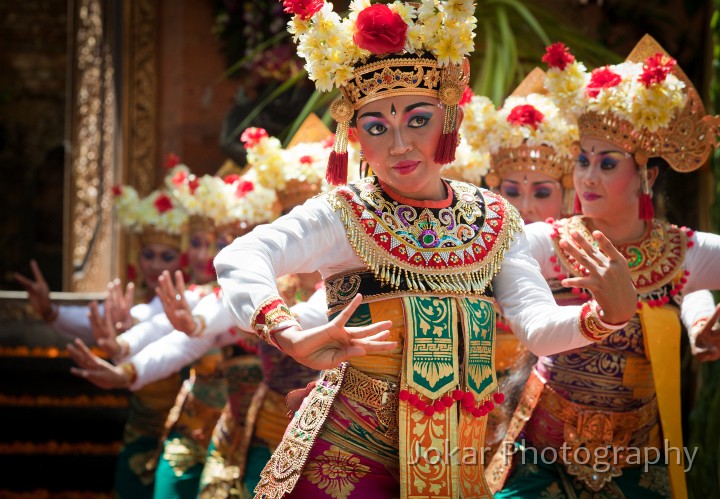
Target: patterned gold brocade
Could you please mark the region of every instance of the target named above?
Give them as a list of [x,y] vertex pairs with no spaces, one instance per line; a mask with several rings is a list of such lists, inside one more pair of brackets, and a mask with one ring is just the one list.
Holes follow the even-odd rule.
[[265,442],[274,450],[280,442],[283,434],[288,424],[287,414],[287,408],[284,395],[273,390],[267,392],[255,424],[255,437]]

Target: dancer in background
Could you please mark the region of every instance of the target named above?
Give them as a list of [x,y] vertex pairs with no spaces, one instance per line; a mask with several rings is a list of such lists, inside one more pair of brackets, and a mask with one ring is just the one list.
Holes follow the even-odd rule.
[[[636,315],[623,330],[596,344],[554,355],[541,356],[525,389],[502,446],[489,466],[488,477],[497,497],[528,497],[551,493],[572,497],[595,493],[607,497],[686,497],[680,411],[679,306],[684,295],[699,289],[718,289],[720,237],[670,225],[653,217],[651,189],[663,167],[688,172],[701,166],[716,144],[717,119],[706,115],[697,93],[678,66],[653,39],[645,37],[622,65],[601,67],[588,74],[561,43],[549,47],[546,59],[550,67],[546,81],[549,96],[569,112],[577,112],[581,149],[573,180],[583,214],[549,224],[534,224],[527,227],[531,250],[547,279],[585,275],[585,265],[567,252],[561,241],[573,232],[591,242],[595,231],[602,230],[626,258],[639,295]],[[515,442],[521,435],[519,453],[525,448],[564,450],[563,457],[551,466],[536,460],[514,458],[515,467],[508,479]],[[700,347],[715,350],[706,360],[718,357],[719,340],[706,328],[690,337],[694,352]],[[666,463],[645,462],[646,450],[656,449],[662,456],[666,446],[679,449],[680,454]],[[592,293],[577,284],[571,291],[580,303],[588,299]]]

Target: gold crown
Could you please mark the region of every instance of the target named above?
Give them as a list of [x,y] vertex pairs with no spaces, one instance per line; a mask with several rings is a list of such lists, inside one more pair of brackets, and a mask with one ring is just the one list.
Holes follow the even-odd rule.
[[[611,111],[603,113],[586,111],[578,117],[578,125],[581,135],[599,138],[616,144],[634,155],[638,165],[645,165],[650,157],[661,157],[675,170],[681,172],[689,172],[700,168],[707,160],[713,149],[717,144],[717,136],[720,131],[720,117],[706,115],[703,103],[693,84],[677,64],[672,68],[672,73],[685,84],[687,103],[672,119],[667,126],[652,132],[645,128],[636,127],[627,120],[620,117]],[[658,53],[670,57],[660,44],[649,35],[645,35],[632,51],[626,60],[630,62],[640,62]]]
[[141,246],[145,246],[151,244],[161,244],[175,248],[181,248],[182,234],[171,234],[167,232],[159,230],[151,226],[148,226],[143,228],[138,237]]
[[190,233],[195,232],[203,232],[207,231],[211,232],[215,232],[215,224],[214,220],[208,217],[201,215],[193,214],[188,217],[188,229]]
[[418,57],[390,57],[361,65],[354,69],[354,78],[340,89],[345,99],[357,110],[366,104],[391,95],[426,95],[439,98],[445,105],[457,105],[462,98],[463,92],[469,80],[469,63],[465,57],[462,64],[439,67],[437,59],[422,56]]
[[506,148],[501,148],[495,153],[491,154],[492,164],[492,170],[485,178],[486,184],[492,188],[497,187],[500,183],[501,179],[511,173],[533,171],[545,174],[558,181],[562,182],[564,188],[572,188],[572,173],[575,163],[574,157],[560,154],[552,147],[545,144],[531,147],[525,144],[518,147]]

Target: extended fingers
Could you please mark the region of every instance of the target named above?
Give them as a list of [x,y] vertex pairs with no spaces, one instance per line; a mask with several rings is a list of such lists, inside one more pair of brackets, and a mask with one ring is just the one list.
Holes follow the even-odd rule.
[[392,326],[392,321],[381,321],[383,322],[374,323],[368,326],[354,327],[346,328],[352,339],[359,339],[368,337],[376,334],[383,331],[389,330]]
[[14,275],[15,279],[19,282],[28,293],[32,293],[34,291],[34,287],[35,283],[31,280],[21,274],[17,273],[14,273]]
[[370,337],[361,339],[352,339],[352,345],[362,347],[366,353],[371,353],[387,351],[397,348],[397,341],[388,341],[387,339],[390,335],[389,331],[385,330]]
[[185,288],[185,286],[184,277],[182,271],[179,270],[175,272],[176,291],[182,296],[184,301]]
[[593,231],[593,236],[598,243],[600,250],[606,255],[610,262],[619,261],[626,265],[626,260],[624,256],[620,253],[610,240],[600,231]]
[[353,298],[350,302],[333,320],[338,326],[343,327],[352,316],[360,305],[362,301],[362,295],[358,293]]
[[45,286],[47,286],[46,282],[37,262],[34,259],[30,261],[30,266],[34,276],[36,282]]

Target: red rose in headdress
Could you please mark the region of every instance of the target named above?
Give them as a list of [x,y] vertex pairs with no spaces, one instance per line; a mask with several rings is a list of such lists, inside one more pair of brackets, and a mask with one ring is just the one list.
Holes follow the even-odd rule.
[[112,192],[113,196],[117,197],[121,195],[122,195],[122,186],[118,184],[119,185],[114,185],[112,188]]
[[238,198],[242,198],[246,196],[250,192],[254,191],[254,184],[249,181],[241,181],[238,185],[235,193]]
[[265,129],[261,128],[252,127],[245,130],[242,134],[240,138],[241,142],[243,142],[246,149],[255,147],[259,142],[263,138],[269,137],[269,135]]
[[180,170],[172,177],[171,182],[176,186],[178,186],[184,183],[187,179],[187,172],[182,170]]
[[550,68],[557,68],[561,71],[565,69],[567,65],[575,61],[575,57],[570,52],[567,46],[561,42],[556,42],[546,48],[546,52],[542,59],[548,66]]
[[312,156],[306,155],[299,158],[300,163],[305,164],[311,164],[313,163],[313,159]]
[[473,95],[472,89],[468,86],[466,86],[463,92],[463,94],[460,101],[458,105],[462,107],[463,106],[471,102]]
[[676,64],[676,60],[662,53],[656,53],[655,55],[647,58],[643,67],[643,72],[639,77],[638,81],[644,84],[647,89],[652,85],[663,82],[671,72],[673,68]]
[[362,10],[357,17],[353,39],[360,48],[367,50],[374,54],[384,54],[402,51],[405,45],[406,39],[407,25],[400,15],[392,11],[386,4],[376,4]]
[[199,180],[197,177],[193,177],[188,183],[188,188],[189,186],[190,193],[194,195],[195,192],[199,186]]
[[162,193],[155,199],[154,204],[155,207],[159,213],[163,213],[172,209],[173,208],[173,204],[170,198],[166,194]]
[[528,125],[537,130],[538,125],[543,121],[544,115],[531,105],[527,104],[528,105],[519,105],[513,108],[507,117],[507,121],[511,124],[519,126]]
[[237,174],[232,174],[228,175],[223,179],[226,184],[232,184],[239,180],[240,176]]
[[321,9],[324,4],[324,0],[284,0],[283,2],[284,12],[296,15],[303,20],[308,20],[317,12]]
[[601,68],[597,68],[592,71],[590,81],[586,88],[586,92],[589,97],[594,98],[598,95],[601,89],[614,87],[620,84],[622,80],[621,76],[613,71],[607,66]]
[[180,157],[173,153],[171,153],[167,155],[167,156],[164,163],[164,167],[167,169],[171,169],[172,168],[180,163]]

